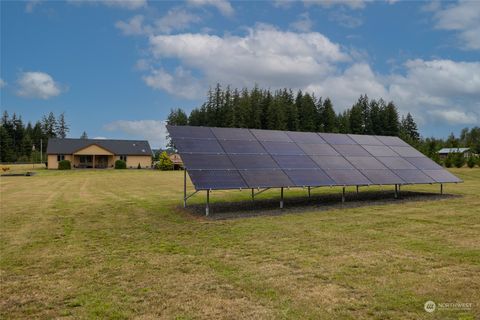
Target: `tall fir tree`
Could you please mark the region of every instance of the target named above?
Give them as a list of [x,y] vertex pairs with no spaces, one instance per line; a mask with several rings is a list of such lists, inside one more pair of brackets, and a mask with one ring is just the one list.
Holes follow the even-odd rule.
[[61,113],[58,118],[57,122],[56,123],[56,133],[57,137],[62,138],[66,138],[67,134],[69,131],[69,127],[66,122],[64,113]]

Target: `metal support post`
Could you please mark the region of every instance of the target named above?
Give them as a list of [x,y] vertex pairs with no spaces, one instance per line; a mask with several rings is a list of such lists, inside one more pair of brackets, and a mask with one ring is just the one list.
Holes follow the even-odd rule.
[[395,188],[394,197],[396,200],[398,197],[398,186],[399,185],[395,184]]
[[252,203],[254,200],[254,188],[251,189],[251,193]]
[[342,203],[346,202],[345,201],[345,187],[343,187],[342,190]]
[[284,205],[284,201],[283,186],[281,189],[281,194],[280,205],[280,209],[283,209]]
[[440,184],[440,194],[443,195],[443,184]]
[[186,185],[186,167],[184,170],[184,208],[186,208],[187,204],[187,200]]
[[310,199],[311,195],[311,188],[309,185],[308,190],[308,196]]
[[400,197],[401,186],[399,183],[398,188],[398,197]]
[[206,211],[205,209],[206,215],[207,216],[209,216],[209,203],[210,189],[207,189],[206,205]]
[[359,193],[359,187],[357,184],[356,189],[357,196]]

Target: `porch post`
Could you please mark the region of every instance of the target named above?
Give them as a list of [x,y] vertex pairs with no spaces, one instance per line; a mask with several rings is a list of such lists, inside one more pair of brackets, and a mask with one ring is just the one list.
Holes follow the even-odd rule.
[[95,167],[95,155],[93,155],[93,162],[92,165],[94,169]]

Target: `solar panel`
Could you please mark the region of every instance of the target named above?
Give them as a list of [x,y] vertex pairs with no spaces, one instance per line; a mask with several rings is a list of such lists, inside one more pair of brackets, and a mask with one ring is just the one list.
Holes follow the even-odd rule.
[[196,190],[217,189],[233,189],[246,188],[247,186],[237,170],[192,170],[187,172],[188,173]]
[[403,158],[412,164],[417,168],[419,169],[434,170],[440,170],[444,171],[443,168],[432,160],[426,157],[415,157],[411,158]]
[[190,139],[184,138],[186,139],[176,139],[174,143],[176,148],[179,150],[181,154],[186,153],[225,153],[219,143],[215,140]]
[[401,184],[462,182],[462,181],[397,137],[305,132],[292,132],[251,129],[194,127],[184,126],[166,126],[173,143],[180,153],[196,190],[213,189],[261,188],[272,187],[342,185]]
[[355,169],[328,169],[324,171],[335,181],[337,185],[368,185],[372,184],[361,172]]
[[387,146],[379,146],[367,145],[363,145],[363,146],[371,155],[376,157],[385,156],[399,156],[397,153]]
[[359,144],[364,145],[381,146],[385,145],[383,143],[374,136],[369,135],[349,134],[348,135],[349,137]]
[[392,170],[392,171],[408,184],[423,183],[431,183],[435,182],[434,180],[422,172],[421,170],[417,169],[400,169],[398,170]]
[[296,143],[292,142],[283,142],[272,141],[268,142],[262,142],[262,144],[267,151],[267,152],[271,154],[284,155],[302,155],[304,154],[303,150],[298,147]]
[[316,133],[310,132],[293,132],[289,131],[291,132],[287,132],[287,134],[293,141],[297,143],[318,144],[323,144],[327,143]]
[[305,154],[310,155],[324,155],[326,156],[331,155],[331,156],[335,155],[339,155],[339,154],[333,147],[328,144],[312,144],[298,143],[298,146],[303,150]]
[[228,155],[237,169],[255,169],[274,168],[278,168],[277,164],[270,155],[253,155],[238,154],[234,155]]
[[325,133],[319,133],[319,134],[327,143],[332,144],[357,144],[355,141],[350,138],[345,134]]
[[244,141],[238,140],[240,141],[228,140],[219,140],[220,143],[226,153],[231,154],[264,154],[268,153],[258,141]]
[[362,156],[358,157],[354,156],[355,157],[346,157],[347,160],[357,169],[388,169],[382,163],[374,158],[375,157],[367,156],[368,157]]
[[298,156],[294,155],[274,155],[273,157],[276,162],[280,168],[285,169],[317,169],[319,168],[316,164],[310,157],[303,155]]
[[423,172],[433,179],[438,183],[451,183],[462,182],[462,180],[461,180],[446,170],[441,169],[439,170],[422,170]]
[[411,163],[400,157],[377,157],[378,160],[384,164],[387,168],[392,169],[416,169],[416,167],[411,164]]
[[325,169],[354,169],[354,168],[346,159],[341,156],[311,156],[312,160],[314,160],[320,168]]
[[220,128],[214,127],[216,128],[212,128],[212,131],[218,140],[256,140],[256,138],[250,133],[249,129],[235,128]]
[[235,167],[227,155],[223,154],[182,154],[182,157],[181,157],[185,164],[188,164],[187,170],[197,169],[201,170],[204,169],[235,169]]
[[358,145],[332,145],[341,155],[346,156],[370,156],[370,155],[362,146]]
[[288,142],[292,142],[292,141],[289,137],[286,132],[282,131],[269,130],[251,129],[250,131],[254,134],[259,141],[273,141]]
[[391,146],[390,148],[392,149],[401,156],[404,157],[426,157],[422,153],[412,147],[408,146]]
[[167,125],[167,127],[169,134],[172,138],[186,138],[207,139],[214,139],[216,138],[209,127],[186,126],[173,126]]
[[382,170],[372,170],[368,169],[370,170],[360,170],[362,174],[368,178],[373,184],[387,185],[390,184],[403,184],[405,183],[401,178],[391,171],[387,169],[386,170],[380,169]]
[[241,170],[240,173],[250,188],[258,188],[281,187],[285,187],[294,186],[294,184],[282,170],[278,169],[265,169],[263,170]]
[[332,180],[323,170],[319,169],[302,169],[304,170],[288,169],[290,170],[285,170],[285,172],[293,183],[293,185],[298,187],[313,186],[328,186],[335,185],[335,181]]

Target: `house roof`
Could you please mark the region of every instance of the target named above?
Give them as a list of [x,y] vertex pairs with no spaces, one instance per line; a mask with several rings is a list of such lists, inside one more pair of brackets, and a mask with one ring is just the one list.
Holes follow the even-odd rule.
[[125,140],[103,139],[76,139],[66,138],[62,139],[58,138],[50,138],[48,142],[47,154],[72,154],[91,145],[97,145],[118,155],[142,155],[151,156],[152,152],[148,141],[144,140]]
[[470,150],[470,148],[443,148],[437,152],[441,154],[452,153],[463,153]]

